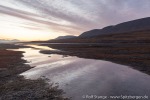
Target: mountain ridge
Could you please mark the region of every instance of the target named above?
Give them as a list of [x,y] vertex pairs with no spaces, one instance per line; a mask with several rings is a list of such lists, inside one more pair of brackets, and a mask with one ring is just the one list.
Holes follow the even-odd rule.
[[143,18],[129,21],[125,22],[115,25],[107,26],[101,29],[95,29],[88,31],[84,32],[80,35],[78,36],[81,38],[86,38],[98,36],[103,35],[117,33],[122,33],[136,31],[141,30],[145,30],[150,29],[150,17],[145,17],[147,18]]
[[65,39],[76,38],[78,36],[69,35],[65,35],[67,36],[60,36],[54,39],[55,40]]

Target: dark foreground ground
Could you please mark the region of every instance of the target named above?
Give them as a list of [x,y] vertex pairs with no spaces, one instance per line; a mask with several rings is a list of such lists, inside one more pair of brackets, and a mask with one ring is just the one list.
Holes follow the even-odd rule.
[[54,86],[53,84],[48,84],[46,80],[47,79],[40,79],[34,80],[24,79],[24,77],[23,76],[19,76],[19,74],[31,68],[29,65],[23,63],[27,61],[21,59],[22,55],[23,52],[17,51],[5,50],[8,49],[15,49],[24,47],[26,46],[16,46],[12,44],[0,44],[0,100],[68,100],[67,98],[63,97],[64,92],[60,89],[58,89],[58,86]]
[[[115,34],[102,36],[93,38],[80,38],[72,39],[60,40],[56,40],[48,41],[48,43],[56,43],[54,44],[41,44],[49,47],[57,49],[62,50],[61,52],[55,51],[40,51],[43,53],[50,53],[48,54],[54,53],[66,55],[76,56],[84,58],[95,59],[97,59],[109,61],[116,63],[130,66],[133,68],[148,74],[150,75],[150,30],[144,30],[146,31],[142,31],[127,33]],[[70,43],[77,43],[75,44],[69,44]],[[62,43],[62,44],[56,44],[57,43]],[[64,43],[66,43],[68,44],[64,44],[63,44]]]

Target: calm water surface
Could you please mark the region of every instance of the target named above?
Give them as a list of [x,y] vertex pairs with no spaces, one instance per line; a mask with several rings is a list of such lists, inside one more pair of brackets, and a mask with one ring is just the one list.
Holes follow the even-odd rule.
[[[88,99],[82,98],[83,95],[87,95],[108,96],[114,95],[116,96],[125,95],[142,96],[146,95],[150,97],[150,76],[146,74],[142,73],[127,66],[121,65],[106,61],[98,60],[87,59],[75,57],[70,56],[66,57],[62,55],[52,54],[46,55],[48,54],[42,54],[38,52],[41,50],[55,50],[53,49],[45,46],[29,45],[35,48],[30,48],[18,49],[21,51],[25,51],[23,59],[27,60],[31,66],[35,67],[21,74],[25,76],[26,78],[35,79],[39,78],[44,76],[49,79],[53,82],[55,83],[59,83],[60,88],[64,90],[66,93],[66,95],[73,98],[73,100],[90,100]],[[120,99],[106,99],[109,100],[122,100]],[[97,100],[95,99],[89,99],[92,100]],[[150,100],[148,99],[142,99],[145,100]],[[101,100],[103,99],[98,99]]]

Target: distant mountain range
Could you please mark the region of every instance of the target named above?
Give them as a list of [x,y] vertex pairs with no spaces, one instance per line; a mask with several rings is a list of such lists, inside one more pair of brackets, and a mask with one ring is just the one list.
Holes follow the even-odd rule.
[[[105,27],[101,29],[96,29],[85,32],[78,36],[79,37],[73,36],[61,36],[55,39],[47,41],[45,42],[58,43],[103,43],[110,42],[108,43],[115,42],[124,42],[126,43],[130,41],[135,42],[141,42],[145,43],[150,42],[149,35],[150,37],[150,17],[146,17],[146,18],[137,19],[132,21],[125,22],[115,25]],[[40,42],[42,41],[38,41],[36,42]]]
[[20,42],[19,40],[15,39],[12,40],[0,39],[0,43],[9,43]]
[[110,34],[119,33],[124,33],[129,32],[142,30],[146,30],[150,29],[150,17],[146,17],[148,18],[144,18],[131,21],[126,22],[111,26],[108,26],[101,29],[96,29],[85,32],[78,36],[81,38],[85,38],[94,37],[102,35]]
[[64,39],[76,38],[78,36],[68,35],[66,36],[60,36],[56,38],[55,39],[55,40]]

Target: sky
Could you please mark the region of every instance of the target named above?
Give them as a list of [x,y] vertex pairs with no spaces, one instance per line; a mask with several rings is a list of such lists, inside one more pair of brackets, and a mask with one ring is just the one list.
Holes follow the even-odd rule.
[[75,35],[77,36],[86,31],[94,29],[100,29],[104,27],[109,25],[113,25],[127,21],[146,17],[150,17],[150,0],[1,0],[0,3],[0,39],[16,39],[28,41],[35,40],[47,40],[55,38],[59,36],[70,35]]

